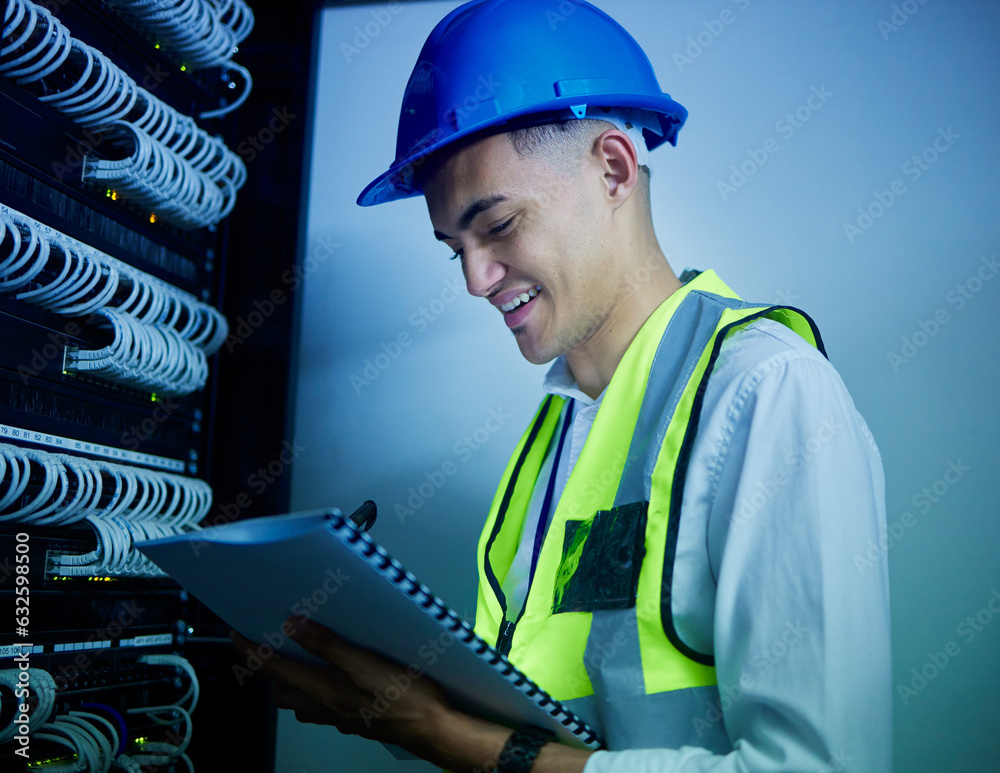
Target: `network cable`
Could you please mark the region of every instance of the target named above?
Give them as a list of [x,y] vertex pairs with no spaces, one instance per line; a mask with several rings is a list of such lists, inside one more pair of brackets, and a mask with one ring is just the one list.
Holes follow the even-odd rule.
[[231,61],[239,43],[248,36],[254,25],[253,13],[243,0],[104,0],[121,16],[177,64],[191,70],[220,69],[220,81],[225,82],[230,89],[238,88],[231,74],[238,73],[243,84],[241,93],[218,109],[201,112],[199,117],[203,119],[218,117],[232,112],[246,100],[252,88],[252,78],[245,68]]
[[165,395],[182,395],[203,388],[208,374],[207,357],[219,349],[228,335],[228,323],[217,310],[185,292],[90,247],[51,230],[11,209],[0,206],[0,293],[12,294],[20,300],[64,316],[88,317],[113,333],[113,343],[99,350],[70,350],[65,362],[66,370]]
[[[51,556],[54,569],[60,576],[113,576],[162,577],[163,572],[133,546],[136,541],[172,536],[197,529],[212,505],[212,491],[204,481],[174,474],[0,443],[0,522],[14,522],[38,526],[65,526],[85,521],[94,531],[97,546],[86,554],[55,554]],[[32,493],[28,493],[28,482],[33,482]]]
[[195,229],[216,223],[231,211],[236,193],[246,180],[246,168],[239,156],[195,124],[193,119],[174,110],[140,86],[100,51],[72,37],[63,25],[48,10],[27,0],[7,0],[0,49],[0,74],[34,91],[38,97],[129,157],[119,160],[88,158],[83,179],[93,183],[120,182],[124,193],[181,229]]

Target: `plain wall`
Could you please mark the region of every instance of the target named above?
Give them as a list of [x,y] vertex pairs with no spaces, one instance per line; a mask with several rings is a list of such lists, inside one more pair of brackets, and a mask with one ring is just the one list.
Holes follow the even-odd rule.
[[[880,445],[885,464],[891,544],[858,546],[857,571],[871,571],[865,561],[889,561],[892,598],[896,769],[903,771],[984,770],[1000,768],[996,694],[1000,686],[1000,626],[986,604],[1000,595],[1000,521],[997,502],[1000,279],[992,267],[1000,245],[1000,112],[997,99],[1000,9],[987,0],[905,2],[700,0],[681,3],[604,1],[598,4],[629,29],[648,53],[663,88],[691,111],[677,146],[654,150],[652,190],[656,230],[674,268],[712,268],[745,298],[799,305],[817,320],[831,356]],[[421,197],[362,210],[353,203],[360,190],[393,160],[400,97],[421,45],[434,24],[457,2],[356,6],[324,11],[309,207],[309,239],[315,258],[307,262],[294,441],[305,449],[291,468],[295,509],[332,505],[351,511],[368,497],[378,501],[381,517],[373,533],[392,553],[460,611],[475,611],[475,542],[507,458],[537,405],[545,368],[524,363],[495,309],[465,294],[459,266],[434,239]],[[277,771],[423,771],[425,763],[397,763],[379,746],[323,727],[300,725],[289,712],[281,712]],[[939,669],[928,658],[947,649],[955,654]],[[503,416],[498,432],[486,430],[489,416]],[[328,259],[319,244],[337,244]],[[551,2],[554,14],[574,7]],[[456,474],[439,474],[449,460]]]

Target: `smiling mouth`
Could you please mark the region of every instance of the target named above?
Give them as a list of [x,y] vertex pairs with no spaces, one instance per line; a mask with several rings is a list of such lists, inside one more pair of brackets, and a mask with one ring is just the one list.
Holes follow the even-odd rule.
[[537,296],[541,289],[539,285],[517,296],[507,303],[500,306],[500,310],[505,314],[513,311],[528,303]]

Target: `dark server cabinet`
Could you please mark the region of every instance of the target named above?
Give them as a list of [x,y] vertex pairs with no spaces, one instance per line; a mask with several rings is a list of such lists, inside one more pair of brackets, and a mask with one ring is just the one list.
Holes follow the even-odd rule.
[[[274,475],[267,486],[247,487],[254,474],[280,456],[289,433],[297,303],[293,293],[263,316],[259,309],[301,260],[315,7],[307,3],[252,7],[256,24],[231,58],[254,77],[249,96],[231,113],[224,110],[247,87],[240,69],[196,62],[202,49],[184,51],[184,24],[205,27],[203,16],[167,14],[174,28],[139,23],[121,9],[138,3],[79,0],[5,0],[0,55],[0,771],[43,769],[178,771],[213,768],[273,771],[275,709],[266,683],[238,679],[227,627],[142,558],[131,544],[134,539],[288,510],[288,475]],[[203,0],[174,6],[209,8],[232,27],[241,26],[239,1]],[[238,334],[235,322],[256,312],[261,322]]]

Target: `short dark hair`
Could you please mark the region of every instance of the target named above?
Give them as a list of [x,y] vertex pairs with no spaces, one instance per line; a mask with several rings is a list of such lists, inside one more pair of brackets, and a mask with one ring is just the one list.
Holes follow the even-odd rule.
[[[464,138],[433,153],[416,166],[414,177],[414,187],[421,191],[427,178],[440,167],[447,157],[491,134],[506,133],[516,152],[523,158],[543,157],[567,167],[589,151],[590,145],[601,133],[615,126],[609,122],[593,118],[557,120],[505,129],[496,129]],[[647,166],[641,166],[642,189],[648,202],[650,170]]]

